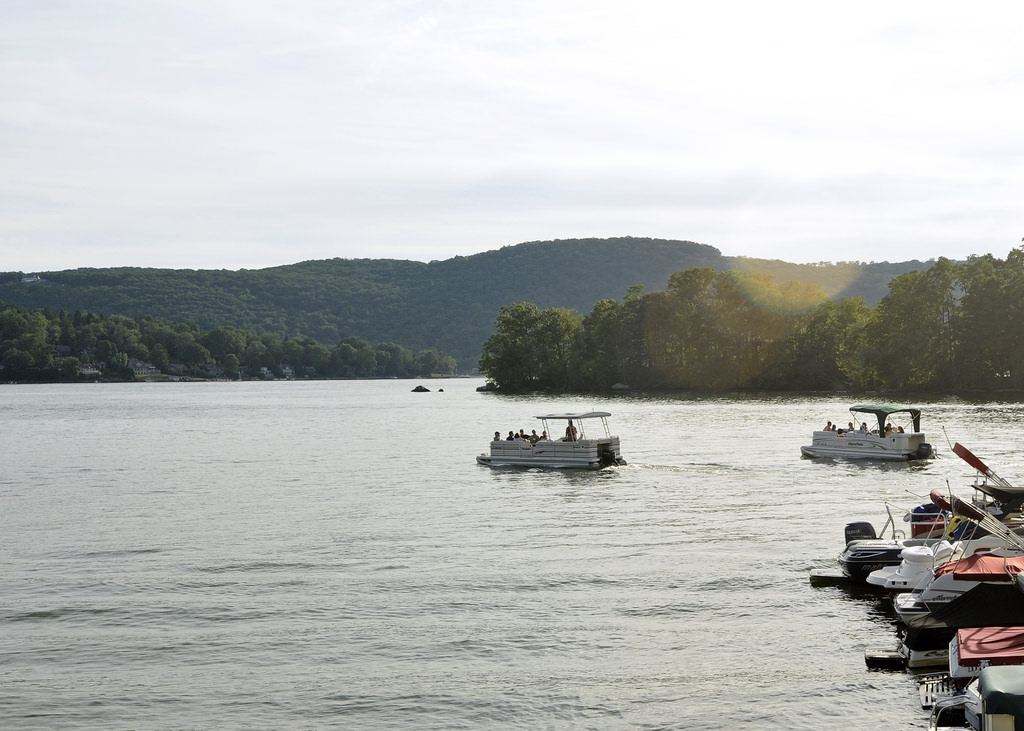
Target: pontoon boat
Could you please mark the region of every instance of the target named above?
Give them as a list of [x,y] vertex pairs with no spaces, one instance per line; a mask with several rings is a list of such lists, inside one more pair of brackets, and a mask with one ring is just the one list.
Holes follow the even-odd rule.
[[920,429],[920,410],[909,406],[885,404],[864,404],[850,407],[852,428],[842,428],[838,426],[813,432],[811,445],[800,447],[803,456],[896,461],[931,458],[935,455],[931,445],[925,441],[925,435]]
[[533,441],[527,439],[495,440],[490,443],[489,454],[481,454],[476,458],[479,464],[495,467],[534,467],[564,469],[581,469],[594,470],[606,467],[626,464],[620,453],[620,437],[610,434],[607,418],[611,416],[610,412],[594,411],[577,413],[559,413],[536,416],[542,423],[542,432],[550,438]]

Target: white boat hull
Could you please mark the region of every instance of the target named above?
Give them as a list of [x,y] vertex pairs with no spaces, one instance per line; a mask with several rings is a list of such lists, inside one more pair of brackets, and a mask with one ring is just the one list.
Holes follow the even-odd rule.
[[812,445],[800,447],[804,456],[817,458],[822,457],[895,461],[926,458],[934,455],[930,446],[926,441],[924,433],[895,433],[884,435],[856,432],[815,431],[812,437]]
[[618,437],[590,439],[574,441],[542,441],[532,444],[527,441],[495,441],[491,443],[489,454],[482,454],[477,457],[477,463],[492,467],[530,467],[560,469],[573,469],[596,470],[605,467],[626,464],[621,456]]

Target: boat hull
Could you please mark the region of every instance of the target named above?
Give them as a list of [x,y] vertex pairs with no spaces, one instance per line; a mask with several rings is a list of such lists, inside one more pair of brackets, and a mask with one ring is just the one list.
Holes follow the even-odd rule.
[[926,546],[938,541],[940,539],[864,539],[850,541],[838,557],[838,562],[843,572],[857,582],[866,583],[869,575],[874,572],[887,567],[897,567],[903,562],[902,553],[904,549],[914,546]]
[[543,441],[532,444],[527,441],[496,441],[491,443],[489,454],[478,455],[477,460],[479,464],[491,467],[511,467],[596,470],[607,467],[627,464],[619,452],[619,441],[617,437],[601,439],[592,439],[573,441]]
[[855,432],[840,433],[829,431],[819,431],[813,433],[811,445],[801,447],[802,456],[814,458],[831,458],[862,459],[888,461],[902,461],[932,458],[935,450],[925,440],[924,433],[896,433],[885,435]]
[[927,629],[973,627],[1016,624],[1024,615],[1024,596],[1013,582],[941,582],[936,580],[925,589],[895,596],[893,602],[898,617],[909,628]]

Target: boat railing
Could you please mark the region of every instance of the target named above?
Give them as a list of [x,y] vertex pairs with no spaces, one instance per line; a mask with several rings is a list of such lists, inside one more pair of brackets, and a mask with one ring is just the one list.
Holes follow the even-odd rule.
[[884,503],[887,515],[886,521],[879,532],[879,537],[884,537],[887,529],[891,530],[891,537],[893,540],[905,538],[906,536],[905,532],[896,528],[896,522],[892,510],[892,506],[889,502]]

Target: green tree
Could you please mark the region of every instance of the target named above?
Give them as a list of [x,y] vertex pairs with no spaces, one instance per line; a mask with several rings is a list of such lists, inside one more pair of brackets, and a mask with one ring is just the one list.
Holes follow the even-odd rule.
[[240,363],[238,357],[233,353],[227,353],[223,358],[221,363],[225,376],[232,379],[236,379],[239,377],[240,369]]
[[960,267],[961,305],[961,324],[957,350],[960,383],[965,389],[986,391],[1024,388],[1024,368],[1019,367],[1024,353],[1024,322],[1020,299],[1024,294],[1024,249],[1019,248],[1010,252],[1005,262],[989,255],[971,257]]
[[614,300],[607,299],[596,302],[591,312],[582,321],[577,339],[574,361],[570,370],[570,386],[583,390],[604,391],[622,379],[618,346],[620,333],[624,319],[625,309],[624,305]]
[[479,371],[504,389],[510,391],[522,391],[537,387],[535,332],[540,310],[532,303],[523,303],[502,306],[497,315],[494,333],[485,341],[479,364]]
[[246,345],[246,333],[236,328],[227,326],[221,326],[207,332],[200,339],[201,343],[218,362],[222,361],[229,354],[238,355],[244,353]]
[[538,359],[536,366],[537,378],[546,388],[558,390],[567,390],[570,384],[570,363],[572,358],[574,345],[579,333],[582,318],[570,310],[563,308],[550,308],[540,311],[536,326],[538,345],[535,355]]
[[59,369],[61,380],[68,381],[74,381],[79,377],[81,365],[81,361],[77,358],[73,356],[68,356],[61,359]]
[[519,391],[545,388],[564,389],[569,385],[569,369],[573,343],[579,328],[580,318],[565,308],[551,308],[543,311],[528,302],[503,306],[499,311],[494,332],[485,343],[480,361],[480,371],[506,391]]
[[942,259],[929,270],[910,272],[890,281],[890,291],[875,309],[866,327],[862,371],[871,375],[874,384],[900,390],[913,389],[940,389],[952,386],[956,367],[954,356],[956,352],[956,307],[954,270],[949,260]]
[[380,375],[388,377],[403,377],[409,375],[414,369],[414,356],[412,352],[401,346],[391,343],[381,343],[376,346],[375,355]]
[[169,368],[170,360],[168,352],[165,346],[160,343],[155,343],[150,350],[150,360],[156,368],[163,372],[167,372]]
[[837,302],[827,301],[798,319],[788,340],[788,353],[778,384],[780,388],[811,389],[832,389],[861,382],[863,375],[857,368],[857,357],[864,327],[870,316],[870,310],[861,297],[841,299]]

